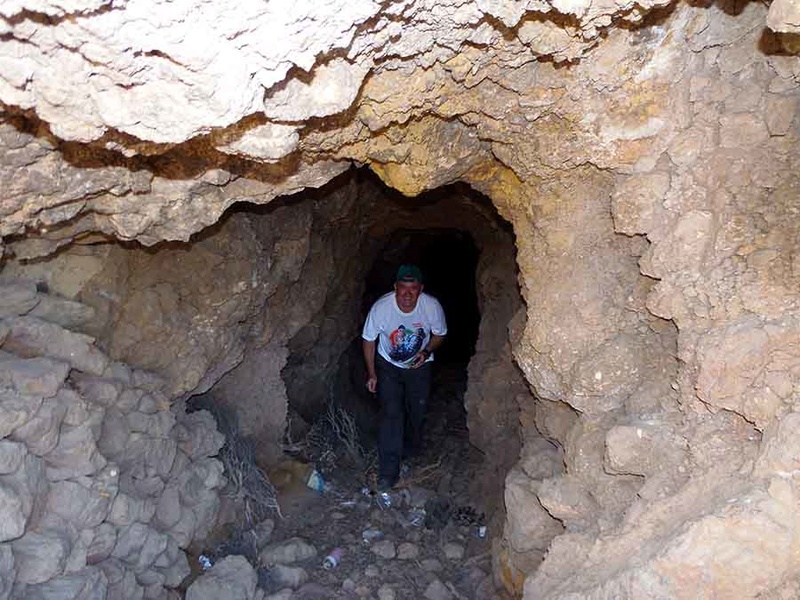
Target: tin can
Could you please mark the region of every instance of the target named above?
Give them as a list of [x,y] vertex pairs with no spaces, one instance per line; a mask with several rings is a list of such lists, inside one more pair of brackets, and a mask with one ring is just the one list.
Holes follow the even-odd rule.
[[324,559],[322,565],[324,569],[329,570],[336,568],[340,562],[343,552],[341,548],[337,547],[332,550]]

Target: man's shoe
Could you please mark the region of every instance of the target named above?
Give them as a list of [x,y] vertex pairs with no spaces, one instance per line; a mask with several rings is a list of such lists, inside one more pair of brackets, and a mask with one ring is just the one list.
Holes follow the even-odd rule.
[[391,490],[394,484],[388,479],[383,477],[378,479],[377,484],[377,493],[387,492]]

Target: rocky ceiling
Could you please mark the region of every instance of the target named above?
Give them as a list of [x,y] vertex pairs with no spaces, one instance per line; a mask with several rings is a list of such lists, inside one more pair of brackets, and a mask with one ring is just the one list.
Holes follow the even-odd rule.
[[[5,108],[0,140],[4,149],[0,175],[4,192],[0,234],[21,258],[45,254],[68,241],[99,234],[151,244],[163,239],[183,239],[214,222],[229,205],[244,199],[262,204],[277,196],[326,182],[353,164],[369,164],[390,185],[410,195],[457,180],[467,180],[490,194],[519,180],[534,187],[577,165],[589,164],[625,172],[647,170],[687,122],[685,95],[691,86],[688,73],[704,62],[702,51],[742,42],[735,51],[721,51],[715,68],[738,74],[752,62],[742,48],[770,46],[770,63],[782,79],[791,81],[799,68],[790,53],[793,35],[777,36],[768,31],[796,31],[800,18],[791,2],[775,1],[768,12],[760,4],[724,3],[698,8],[663,0],[636,2],[542,0],[406,1],[197,3],[193,1],[13,0],[0,7],[0,98]],[[750,124],[736,122],[729,129],[763,135]]]

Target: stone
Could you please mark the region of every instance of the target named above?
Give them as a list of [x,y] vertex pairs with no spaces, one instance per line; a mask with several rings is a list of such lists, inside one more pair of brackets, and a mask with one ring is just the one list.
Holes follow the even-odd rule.
[[108,522],[122,527],[132,525],[136,523],[149,523],[154,517],[156,510],[156,504],[151,498],[140,498],[120,491],[115,497],[110,512],[107,517]]
[[388,584],[383,584],[377,591],[377,595],[379,600],[395,600],[396,594],[392,586]]
[[20,468],[24,459],[28,452],[25,445],[6,440],[0,440],[0,475],[8,474],[13,472]]
[[42,398],[39,396],[32,396],[20,395],[17,391],[6,388],[0,388],[0,437],[6,437],[18,428],[29,422],[37,412],[42,403]]
[[454,597],[448,588],[438,579],[434,579],[427,587],[423,595],[428,600],[449,600]]
[[47,490],[47,485],[42,460],[29,454],[24,457],[21,465],[15,472],[0,476],[0,522],[0,542],[14,539],[23,535],[30,516],[34,508]]
[[98,450],[95,442],[99,437],[103,415],[103,411],[93,411],[84,422],[77,426],[71,427],[62,426],[57,444],[51,451],[44,456],[47,467],[47,476],[51,481],[55,481],[94,473],[103,468],[107,461]]
[[110,575],[106,567],[105,573],[109,580],[108,592],[109,598],[129,598],[137,600],[144,600],[145,589],[137,582],[136,574],[131,570],[120,569],[116,577]]
[[94,308],[82,303],[48,294],[39,293],[37,296],[39,301],[34,308],[28,314],[41,320],[56,324],[65,329],[80,331],[85,327],[95,318],[96,312]]
[[106,410],[103,420],[99,439],[97,441],[97,446],[101,453],[109,460],[117,460],[122,454],[127,446],[130,437],[131,429],[128,421],[123,413],[114,406]]
[[[148,434],[137,432],[131,432],[124,453],[117,458],[123,469],[131,468],[135,476],[144,478],[154,475],[165,477],[170,471],[176,455],[177,446],[174,440],[167,438],[152,437]],[[199,463],[193,463],[191,472],[184,474],[183,479],[187,485],[193,481],[193,477],[203,466]],[[187,490],[186,497],[189,503],[194,496],[191,490]]]
[[15,281],[5,281],[0,284],[0,318],[13,317],[29,313],[39,302],[35,281],[17,280]]
[[548,514],[539,502],[536,494],[538,490],[538,484],[516,469],[512,469],[506,478],[505,500],[508,513],[507,522],[509,541],[515,550],[522,552],[538,549],[545,549],[553,538],[563,530],[562,524]]
[[175,423],[175,417],[170,411],[161,411],[154,414],[148,414],[137,411],[132,411],[126,415],[126,419],[131,432],[145,433],[157,437],[168,437]]
[[548,479],[542,481],[537,494],[538,499],[547,512],[555,518],[571,526],[578,524],[584,526],[591,522],[599,511],[599,506],[583,484],[576,478],[567,475]]
[[168,540],[167,536],[142,523],[135,522],[119,531],[116,544],[112,552],[111,556],[131,566],[138,572],[142,572],[151,567],[161,553],[167,548]]
[[27,584],[37,584],[45,582],[62,574],[64,568],[71,549],[71,542],[67,537],[54,531],[40,532],[29,531],[24,536],[12,542],[17,581]]
[[66,598],[79,598],[83,600],[106,600],[108,591],[107,580],[100,569],[93,567],[89,567],[79,572],[62,576],[40,584],[28,586],[26,590],[26,598],[33,600],[62,600]]
[[395,543],[390,540],[381,540],[371,545],[370,548],[371,552],[385,559],[394,559],[396,556],[396,550]]
[[397,558],[401,560],[416,560],[419,556],[420,552],[419,547],[415,544],[408,542],[404,542],[399,545],[397,549]]
[[290,539],[266,546],[259,554],[259,562],[264,565],[274,565],[279,564],[286,565],[304,561],[317,556],[317,549],[302,538],[290,538]]
[[0,542],[16,539],[24,534],[27,517],[24,503],[13,488],[0,482]]
[[301,587],[308,579],[308,573],[301,567],[295,567],[287,565],[277,564],[269,570],[270,579],[277,587],[288,587],[294,589]]
[[437,559],[433,558],[423,559],[420,564],[423,570],[430,572],[440,572],[444,570],[444,567],[441,562]]
[[100,563],[108,558],[116,545],[117,541],[117,528],[109,523],[102,523],[93,530],[93,536],[87,551],[87,564],[92,565]]
[[210,456],[216,456],[225,442],[225,438],[217,429],[215,420],[209,411],[201,410],[186,414],[180,418],[175,430],[174,435],[179,447],[192,459],[202,458]]
[[264,519],[257,524],[253,529],[253,534],[255,537],[255,543],[256,547],[260,552],[269,543],[275,526],[274,519]]
[[448,560],[455,561],[463,559],[465,551],[464,546],[460,544],[452,542],[449,542],[443,545],[442,549],[445,556]]
[[94,479],[86,477],[55,482],[50,487],[46,502],[47,511],[60,516],[66,521],[71,523],[78,529],[94,528],[100,525],[108,516],[118,491],[118,477],[115,473],[116,469],[112,467],[108,467]]
[[84,399],[92,403],[107,407],[113,406],[116,402],[122,389],[122,383],[116,380],[93,376],[81,373],[76,373],[71,379],[73,385]]
[[658,423],[658,418],[629,425],[619,425],[612,428],[606,435],[606,447],[605,464],[608,472],[613,473],[652,475],[663,469],[674,469],[686,460],[686,440],[673,432],[669,423]]
[[48,356],[64,361],[77,370],[94,375],[101,375],[109,362],[107,357],[94,346],[94,340],[89,336],[68,331],[58,326],[33,317],[20,317],[9,320],[10,333],[4,344],[4,348],[10,348],[15,352],[29,356]]
[[373,579],[378,577],[381,575],[381,571],[376,565],[372,564],[367,566],[364,570],[364,576]]
[[11,594],[15,578],[14,559],[12,550],[10,544],[0,544],[0,600],[8,600]]
[[28,396],[37,396],[43,398],[49,398],[55,395],[59,388],[63,383],[69,371],[69,364],[49,358],[28,358],[24,359],[8,360],[0,362],[0,385],[7,387],[12,387],[20,394]]
[[15,428],[10,439],[24,443],[29,451],[38,456],[42,456],[52,451],[58,443],[60,432],[60,428],[67,411],[67,405],[62,395],[58,394],[53,398],[48,398],[43,401],[35,415],[22,425]]

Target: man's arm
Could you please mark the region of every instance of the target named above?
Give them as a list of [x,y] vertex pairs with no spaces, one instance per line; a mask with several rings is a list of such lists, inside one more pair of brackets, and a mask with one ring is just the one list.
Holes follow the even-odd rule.
[[415,357],[411,365],[412,368],[417,368],[421,366],[426,362],[428,357],[444,343],[445,336],[441,335],[431,334],[431,337],[426,345]]
[[375,393],[377,389],[377,377],[375,367],[375,356],[376,342],[375,340],[369,341],[362,338],[362,347],[367,373],[367,380],[366,387],[371,393]]

